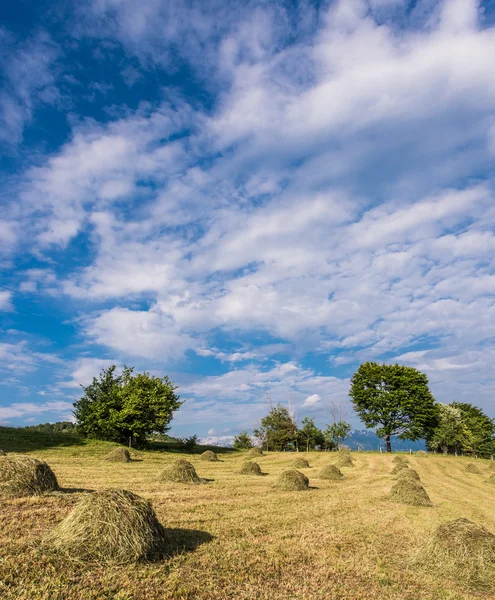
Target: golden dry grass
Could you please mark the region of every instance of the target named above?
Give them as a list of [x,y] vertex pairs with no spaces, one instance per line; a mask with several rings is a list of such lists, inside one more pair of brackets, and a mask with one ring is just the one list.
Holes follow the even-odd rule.
[[[143,453],[144,461],[119,464],[100,460],[109,448],[103,444],[81,448],[75,447],[47,450],[36,454],[52,467],[62,487],[73,492],[3,502],[0,513],[0,599],[5,600],[187,600],[420,600],[494,600],[495,590],[477,587],[461,577],[440,573],[411,559],[424,549],[439,524],[465,517],[495,533],[495,501],[492,487],[481,477],[465,472],[468,459],[430,455],[427,460],[410,456],[410,464],[420,475],[434,506],[428,509],[393,503],[388,497],[392,483],[392,457],[386,455],[354,453],[355,466],[339,484],[318,478],[318,473],[333,455],[311,452],[311,489],[303,493],[280,491],[273,486],[276,479],[287,468],[291,458],[285,453],[267,453],[262,460],[266,477],[246,477],[238,474],[247,453],[224,454],[220,463],[203,462],[197,454],[186,457],[210,483],[200,486],[158,481],[157,475],[177,458],[177,454]],[[122,566],[69,563],[54,553],[44,553],[39,541],[68,515],[85,489],[100,490],[110,487],[123,487],[151,501],[160,522],[168,529],[170,553],[159,562]],[[489,461],[476,461],[486,469]]]

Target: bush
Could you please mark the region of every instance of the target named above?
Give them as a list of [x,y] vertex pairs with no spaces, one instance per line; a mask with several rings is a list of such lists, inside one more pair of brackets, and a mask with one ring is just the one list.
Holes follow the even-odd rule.
[[187,438],[177,438],[177,444],[178,448],[183,450],[187,452],[191,452],[195,449],[198,444],[198,435],[194,435]]

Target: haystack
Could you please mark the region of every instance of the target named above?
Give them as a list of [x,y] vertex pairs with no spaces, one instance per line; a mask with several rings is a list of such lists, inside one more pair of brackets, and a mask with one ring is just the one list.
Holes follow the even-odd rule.
[[160,481],[168,481],[176,483],[192,483],[197,484],[206,482],[198,476],[193,465],[185,459],[179,459],[174,461],[171,465],[166,468],[157,476]]
[[35,496],[45,493],[59,490],[59,486],[55,475],[52,470],[46,462],[27,456],[14,454],[10,454],[0,457],[0,496],[13,498],[16,497]]
[[419,482],[409,479],[399,478],[393,486],[390,493],[390,499],[397,502],[414,506],[431,506],[432,504],[430,499],[424,487]]
[[128,448],[120,447],[113,450],[104,457],[104,460],[112,462],[131,462],[131,458]]
[[213,462],[219,461],[217,456],[213,451],[209,450],[207,450],[201,454],[201,460]]
[[495,473],[493,474],[487,479],[487,483],[494,484],[495,484]]
[[473,463],[468,463],[466,466],[466,467],[465,471],[474,474],[481,474],[481,472],[479,468]]
[[239,472],[240,474],[247,475],[252,475],[261,476],[262,474],[261,468],[260,468],[259,464],[253,461],[248,461],[244,462]]
[[420,450],[416,452],[416,456],[419,457],[423,457],[423,458],[428,456],[427,452],[422,450]]
[[301,457],[297,457],[291,464],[292,467],[297,468],[310,468],[309,461]]
[[495,471],[495,461],[490,461],[488,466],[487,469],[489,471]]
[[319,478],[327,480],[341,480],[344,476],[340,470],[334,465],[327,465],[321,469],[318,476]]
[[393,462],[396,463],[409,463],[409,462],[408,458],[402,455],[397,455],[393,458]]
[[408,468],[407,469],[403,469],[398,472],[397,475],[396,479],[408,479],[420,482],[420,478],[419,474],[415,470]]
[[408,470],[409,468],[407,463],[402,462],[398,462],[393,469],[391,473],[393,475],[395,475],[404,470]]
[[345,453],[338,457],[338,458],[335,464],[338,467],[354,467],[354,463],[352,458],[351,458],[350,454],[346,453]]
[[258,457],[263,455],[263,451],[258,447],[252,447],[247,454],[248,457]]
[[307,477],[302,473],[294,469],[290,469],[292,470],[287,470],[281,473],[277,479],[275,485],[279,489],[285,491],[300,491],[307,490],[309,486],[309,481]]
[[45,537],[44,543],[47,547],[63,552],[69,557],[86,562],[96,562],[124,564],[151,558],[159,553],[165,542],[165,530],[158,520],[150,502],[128,491],[120,489],[109,489],[84,495],[73,511]]
[[495,582],[495,535],[482,526],[464,518],[443,523],[437,528],[421,554],[419,561],[424,563],[438,571],[451,576],[457,581],[463,579],[472,584],[485,584],[492,589]]

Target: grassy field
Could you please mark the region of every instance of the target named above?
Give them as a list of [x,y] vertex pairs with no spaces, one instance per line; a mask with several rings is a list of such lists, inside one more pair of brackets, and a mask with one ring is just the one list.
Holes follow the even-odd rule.
[[[259,477],[237,475],[245,456],[236,452],[223,454],[219,463],[204,462],[196,455],[184,456],[194,464],[200,476],[213,480],[204,485],[158,483],[155,476],[176,457],[177,453],[137,452],[138,461],[130,463],[107,463],[101,459],[113,446],[104,442],[39,449],[30,453],[49,462],[66,492],[41,497],[3,501],[0,513],[0,599],[5,600],[98,600],[235,599],[239,600],[284,599],[401,599],[405,600],[495,598],[495,589],[472,588],[414,561],[438,524],[464,516],[495,532],[495,486],[487,484],[486,461],[477,461],[483,476],[464,472],[468,459],[447,457],[410,458],[412,467],[417,469],[434,505],[430,508],[417,508],[393,503],[386,498],[393,481],[391,456],[355,452],[356,467],[344,469],[345,479],[336,483],[317,479],[318,469],[336,456],[329,453],[307,453],[312,468],[303,471],[310,479],[311,490],[303,492],[281,492],[273,487],[275,477],[289,466],[295,454],[271,453],[258,460],[267,476]],[[40,549],[40,538],[68,514],[83,492],[107,487],[122,487],[150,499],[161,522],[168,528],[175,548],[166,559],[154,563],[112,567],[71,562]]]

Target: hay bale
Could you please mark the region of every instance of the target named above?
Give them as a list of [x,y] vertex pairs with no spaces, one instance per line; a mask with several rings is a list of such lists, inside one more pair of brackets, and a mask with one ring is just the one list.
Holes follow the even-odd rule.
[[104,460],[112,462],[131,462],[131,457],[128,449],[124,447],[120,447],[113,450],[105,456],[104,455]]
[[9,498],[35,496],[50,492],[60,490],[55,474],[46,462],[24,455],[9,454],[0,457],[0,497]]
[[261,476],[262,474],[261,468],[260,468],[259,464],[253,461],[248,461],[244,462],[239,472],[240,474],[247,475],[252,475]]
[[395,475],[404,470],[409,469],[408,465],[407,463],[399,462],[398,462],[393,469],[391,473],[393,475]]
[[122,489],[108,489],[85,495],[68,516],[45,537],[44,545],[52,549],[62,552],[71,558],[85,562],[111,563],[124,564],[148,559],[159,553],[165,542],[165,530],[158,520],[150,502],[141,497]]
[[307,477],[302,473],[294,469],[290,469],[285,471],[280,474],[276,481],[275,486],[279,489],[285,491],[300,491],[307,490],[309,486],[309,481]]
[[292,467],[297,468],[310,468],[309,461],[301,457],[297,457],[291,464]]
[[344,476],[340,470],[334,465],[327,465],[321,469],[318,476],[319,478],[327,480],[341,480]]
[[336,466],[341,468],[344,467],[354,467],[354,463],[349,453],[345,453],[338,457],[338,458],[336,462],[335,463]]
[[411,479],[399,478],[393,486],[390,493],[390,499],[393,501],[414,506],[431,506],[432,504],[430,499],[424,487],[418,482]]
[[253,458],[262,456],[263,455],[263,451],[258,447],[252,447],[247,454],[248,457],[253,457]]
[[444,523],[437,528],[426,545],[419,560],[443,574],[452,576],[456,581],[463,579],[471,584],[488,585],[492,591],[495,580],[495,535],[482,526],[464,518],[454,520]]
[[393,458],[393,462],[398,464],[399,463],[409,463],[409,461],[407,457],[400,455],[398,455]]
[[494,484],[495,484],[495,473],[493,474],[488,478],[487,483]]
[[212,451],[211,450],[207,450],[201,454],[201,460],[213,462],[217,462],[218,458],[216,454]]
[[427,452],[422,450],[420,450],[416,452],[416,456],[419,457],[423,457],[423,458],[428,456]]
[[185,459],[179,459],[174,461],[171,465],[165,468],[158,476],[158,481],[167,481],[177,483],[195,483],[193,484],[205,483],[205,481],[198,476],[193,465]]
[[407,469],[403,469],[398,472],[396,479],[408,479],[420,482],[420,478],[419,474],[415,470],[408,468]]
[[481,472],[480,470],[476,465],[472,463],[468,463],[466,466],[465,471],[474,474],[481,474]]

